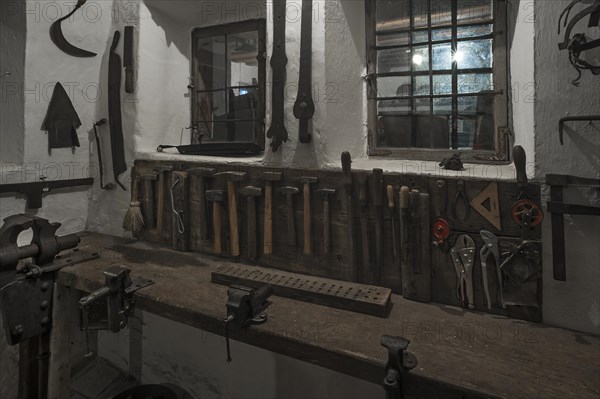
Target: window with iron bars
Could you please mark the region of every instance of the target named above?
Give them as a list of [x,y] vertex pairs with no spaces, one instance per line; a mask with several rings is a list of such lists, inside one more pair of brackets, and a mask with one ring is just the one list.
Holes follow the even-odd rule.
[[468,161],[501,161],[506,159],[508,144],[508,119],[506,27],[506,2],[501,0],[367,0],[367,37],[369,100],[369,155],[404,157],[408,159],[425,159],[438,160],[458,152]]

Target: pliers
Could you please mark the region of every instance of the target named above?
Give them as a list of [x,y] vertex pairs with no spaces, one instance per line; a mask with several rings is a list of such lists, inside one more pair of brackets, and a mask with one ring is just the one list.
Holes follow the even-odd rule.
[[485,293],[488,309],[491,309],[491,303],[488,284],[487,267],[487,258],[491,255],[493,255],[495,260],[499,289],[498,293],[500,306],[504,309],[505,307],[503,299],[503,293],[502,289],[503,285],[502,272],[500,268],[500,256],[498,242],[498,237],[486,230],[481,230],[480,235],[484,242],[484,246],[480,249],[480,257],[482,273],[484,293]]
[[470,205],[467,196],[465,188],[465,184],[464,180],[457,180],[457,191],[452,203],[451,213],[454,220],[457,220],[456,210],[459,200],[463,203],[464,208],[465,212],[463,219],[464,223],[469,219],[470,213]]
[[474,307],[473,296],[473,267],[476,247],[473,239],[467,235],[459,236],[455,245],[450,251],[452,259],[458,279],[457,286],[457,297],[463,305],[466,299],[468,308],[473,309]]

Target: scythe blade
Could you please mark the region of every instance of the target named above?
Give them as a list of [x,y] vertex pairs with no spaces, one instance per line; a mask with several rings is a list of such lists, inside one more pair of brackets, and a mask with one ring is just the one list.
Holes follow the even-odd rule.
[[54,44],[61,50],[67,54],[76,57],[83,57],[87,58],[91,57],[95,57],[97,54],[77,47],[68,42],[64,35],[62,31],[61,22],[69,18],[80,8],[85,4],[87,0],[79,0],[77,4],[73,10],[65,16],[59,19],[52,24],[50,28],[50,37]]

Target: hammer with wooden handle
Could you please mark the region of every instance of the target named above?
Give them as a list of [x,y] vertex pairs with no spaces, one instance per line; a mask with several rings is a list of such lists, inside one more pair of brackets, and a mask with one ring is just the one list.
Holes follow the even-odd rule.
[[247,199],[247,237],[248,251],[247,249],[248,258],[255,261],[258,257],[257,235],[256,218],[256,198],[262,196],[262,188],[252,186],[248,186],[239,190],[239,193]]
[[215,168],[199,167],[186,170],[192,178],[192,190],[191,201],[197,209],[200,225],[200,240],[204,241],[208,240],[208,233],[207,214],[205,194],[206,190],[206,180],[214,175],[216,171]]
[[328,255],[330,248],[330,236],[331,238],[330,229],[331,224],[330,219],[330,197],[336,193],[336,189],[322,189],[315,192],[318,194],[320,194],[323,200],[323,253]]
[[158,173],[159,179],[158,199],[157,204],[157,213],[156,224],[158,233],[162,241],[166,241],[167,239],[165,236],[164,222],[165,208],[165,199],[167,191],[168,191],[166,173],[172,172],[175,168],[171,165],[159,165],[154,168],[154,172]]
[[287,186],[279,189],[278,188],[278,192],[286,196],[286,200],[287,218],[288,230],[287,234],[288,236],[288,247],[295,247],[296,245],[295,215],[293,200],[293,196],[299,194],[299,189],[296,187]]
[[265,181],[264,225],[263,255],[271,255],[273,252],[273,200],[273,186],[274,182],[282,181],[282,172],[265,172],[260,179]]
[[238,213],[235,183],[246,180],[247,176],[246,172],[229,171],[227,172],[218,173],[213,176],[217,177],[221,176],[227,178],[227,186],[229,210],[230,233],[231,247],[231,256],[236,257],[240,256],[239,236]]
[[311,212],[311,196],[310,185],[318,183],[318,177],[313,177],[303,176],[298,180],[303,186],[303,196],[304,208],[303,215],[304,237],[304,254],[309,256],[312,252],[311,225],[311,221],[312,217]]
[[221,216],[222,204],[224,199],[224,195],[223,191],[219,190],[208,190],[205,194],[207,202],[212,203],[213,209],[213,230],[214,234],[213,243],[213,250],[215,254],[220,255],[222,252],[222,244],[221,237],[222,233],[221,226]]

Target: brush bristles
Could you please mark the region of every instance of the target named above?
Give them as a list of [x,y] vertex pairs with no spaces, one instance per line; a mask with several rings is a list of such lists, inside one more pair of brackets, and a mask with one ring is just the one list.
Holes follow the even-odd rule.
[[135,233],[140,233],[143,229],[145,224],[143,216],[141,211],[140,202],[131,202],[128,210],[125,216],[123,223],[123,228],[127,231]]

